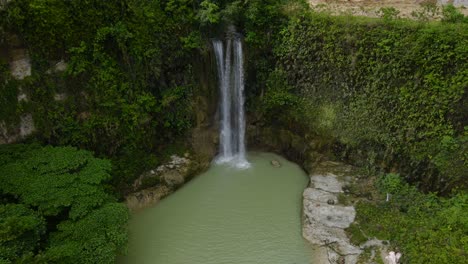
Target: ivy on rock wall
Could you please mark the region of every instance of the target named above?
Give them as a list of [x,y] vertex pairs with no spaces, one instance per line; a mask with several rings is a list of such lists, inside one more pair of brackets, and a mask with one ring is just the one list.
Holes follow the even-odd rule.
[[[121,154],[123,148],[134,149],[142,147],[150,151],[173,140],[184,133],[191,126],[192,118],[190,96],[195,84],[192,74],[191,58],[196,45],[188,46],[186,39],[194,34],[192,30],[195,14],[190,1],[89,1],[37,0],[31,1],[15,0],[7,3],[0,13],[2,27],[11,35],[17,36],[29,51],[33,66],[33,74],[21,83],[22,90],[28,95],[29,101],[24,110],[32,112],[40,138],[47,143],[65,145],[69,144],[94,150],[101,154],[113,156]],[[66,70],[55,69],[55,63],[65,61]],[[5,103],[14,108],[14,100]],[[0,91],[10,92],[5,85]]]
[[303,107],[314,114],[305,116],[301,121],[319,133],[331,135],[346,145],[366,150],[372,155],[367,157],[372,163],[382,162],[390,170],[394,169],[407,170],[414,180],[422,181],[424,187],[435,190],[447,191],[455,187],[466,188],[466,167],[468,162],[466,148],[467,131],[466,114],[466,89],[468,85],[468,29],[464,23],[421,23],[405,20],[382,20],[352,17],[336,17],[318,13],[308,13],[290,21],[289,25],[283,30],[281,44],[276,47],[278,62],[277,71],[282,72],[289,87],[294,87],[293,94],[304,99]]

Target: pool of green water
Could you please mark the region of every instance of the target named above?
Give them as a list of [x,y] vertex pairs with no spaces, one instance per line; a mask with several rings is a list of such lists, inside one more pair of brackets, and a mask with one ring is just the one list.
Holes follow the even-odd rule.
[[[133,215],[130,224],[130,239],[128,255],[119,259],[118,263],[127,264],[133,263],[146,264],[310,264],[313,253],[311,248],[301,236],[301,219],[302,193],[309,179],[299,166],[271,153],[250,153],[248,158],[251,163],[251,168],[242,170],[233,168],[228,165],[212,165],[211,168],[153,207]],[[270,162],[274,159],[280,161],[282,167],[274,168]]]

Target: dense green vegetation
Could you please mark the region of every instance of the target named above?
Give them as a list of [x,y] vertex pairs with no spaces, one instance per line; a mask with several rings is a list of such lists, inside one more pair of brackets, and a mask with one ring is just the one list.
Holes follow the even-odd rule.
[[124,205],[116,202],[115,198],[106,191],[105,182],[110,179],[110,161],[94,158],[90,152],[69,147],[41,147],[37,145],[18,145],[0,145],[0,263],[113,263],[117,253],[123,252],[127,240],[126,225],[129,213]]
[[[156,1],[122,0],[109,2],[80,0],[71,2],[60,0],[16,0],[8,3],[0,13],[0,29],[6,34],[1,35],[0,46],[7,48],[14,43],[26,47],[32,60],[32,76],[20,82],[11,79],[6,62],[0,62],[1,100],[5,108],[0,117],[12,126],[17,124],[22,113],[32,113],[37,131],[36,138],[45,144],[60,145],[70,145],[95,151],[98,155],[112,158],[117,164],[118,182],[127,183],[137,174],[124,168],[138,168],[138,172],[159,162],[158,158],[147,158],[149,153],[161,154],[166,147],[184,136],[194,124],[194,99],[199,91],[199,77],[209,46],[209,39],[223,34],[225,26],[233,22],[239,28],[245,28],[246,41],[255,55],[251,57],[254,72],[263,65],[273,66],[272,44],[268,44],[273,34],[287,18],[282,6],[290,1],[224,1],[160,0]],[[54,65],[61,60],[67,61],[68,66],[65,72],[54,71]],[[19,103],[14,100],[20,89],[27,94],[29,101]],[[64,95],[61,100],[54,99],[57,94]]]
[[[260,121],[267,126],[292,128],[300,134],[320,138],[329,144],[330,151],[338,157],[368,168],[371,174],[383,175],[376,186],[381,192],[374,202],[361,202],[357,208],[357,223],[349,230],[354,243],[359,244],[365,239],[376,237],[392,242],[391,247],[403,252],[403,263],[464,263],[468,249],[467,205],[468,131],[467,115],[468,59],[468,33],[467,20],[452,7],[444,8],[443,22],[421,22],[398,19],[383,12],[383,19],[377,19],[343,16],[331,16],[325,13],[307,12],[294,16],[280,30],[274,46],[275,68],[269,71],[263,91],[257,91],[260,104],[251,105],[251,110],[262,117]],[[384,202],[387,191],[393,195],[389,203]],[[401,176],[385,172],[400,172]],[[408,185],[408,180],[418,186]],[[421,190],[435,192],[425,194]],[[444,194],[446,199],[437,195]]]
[[[468,249],[468,197],[466,193],[456,195],[450,198],[441,198],[433,194],[423,194],[403,181],[398,174],[389,174],[379,178],[377,185],[381,196],[377,203],[365,202],[360,202],[357,207],[357,220],[348,230],[354,243],[359,244],[368,238],[377,237],[381,239],[392,241],[392,247],[399,248],[403,253],[402,263],[464,263],[467,257]],[[391,194],[390,202],[385,202],[385,193]]]
[[290,21],[289,25],[282,30],[280,40],[274,51],[278,61],[277,67],[270,75],[266,95],[262,100],[265,113],[271,119],[279,117],[283,123],[300,123],[305,131],[313,131],[322,137],[333,138],[348,149],[340,155],[357,156],[353,149],[359,149],[370,164],[376,164],[388,171],[400,171],[412,181],[419,183],[421,188],[449,193],[454,187],[466,189],[467,145],[466,115],[468,76],[468,27],[463,23],[424,23],[402,20],[383,20],[352,17],[334,17],[318,13],[308,13]]
[[[148,153],[160,151],[162,147],[182,136],[192,123],[190,96],[193,90],[194,82],[190,63],[186,63],[193,55],[193,40],[200,39],[191,30],[195,15],[190,1],[79,1],[43,0],[28,1],[19,0],[9,2],[4,10],[0,11],[0,25],[7,33],[5,37],[7,42],[17,38],[29,51],[33,66],[33,75],[20,83],[8,79],[8,85],[2,88],[2,94],[15,96],[19,86],[28,95],[29,101],[17,106],[11,96],[7,98],[9,111],[4,115],[17,116],[24,112],[32,112],[37,130],[37,138],[46,144],[61,145],[71,145],[92,150],[101,156],[111,157],[131,167],[145,167],[147,163],[155,163],[154,159],[138,160],[126,157],[137,156],[142,157]],[[66,72],[46,72],[61,60],[65,60],[68,65]],[[65,94],[64,100],[54,100],[55,94]],[[9,72],[2,71],[3,79]]]
[[[94,151],[98,157],[112,159],[112,169],[109,161],[93,158],[90,152],[69,147],[41,147],[37,145],[0,146],[0,262],[109,263],[124,246],[126,237],[123,228],[127,213],[106,190],[125,193],[126,187],[140,172],[159,163],[174,144],[184,140],[195,123],[196,96],[206,96],[201,90],[202,74],[209,76],[210,49],[209,39],[222,36],[229,25],[234,25],[244,36],[246,54],[247,104],[250,121],[258,125],[290,129],[302,136],[322,139],[335,156],[381,173],[398,172],[402,177],[385,177],[394,181],[379,184],[382,192],[395,192],[390,203],[360,204],[358,220],[370,224],[361,227],[366,235],[389,239],[404,250],[406,261],[413,263],[457,263],[467,252],[466,202],[468,155],[467,93],[468,79],[468,19],[451,6],[444,8],[442,22],[428,22],[425,14],[416,14],[420,21],[398,19],[394,8],[381,9],[382,19],[336,16],[310,11],[302,0],[157,0],[153,1],[135,0],[101,1],[95,0],[12,0],[0,7],[0,51],[20,46],[28,49],[32,62],[32,76],[20,81],[11,78],[6,57],[0,52],[0,119],[9,127],[16,127],[23,113],[32,113],[37,131],[29,140],[45,145],[68,146]],[[54,70],[54,65],[63,59],[69,67],[63,72]],[[17,101],[20,90],[27,94],[28,101]],[[406,183],[410,182],[426,193],[421,193]]]

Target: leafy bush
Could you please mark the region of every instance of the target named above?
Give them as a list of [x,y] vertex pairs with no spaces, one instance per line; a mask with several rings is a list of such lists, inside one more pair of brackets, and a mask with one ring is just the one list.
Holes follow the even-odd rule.
[[42,235],[44,235],[46,227],[44,218],[41,217],[40,214],[22,204],[0,204],[0,261],[13,260],[21,256],[22,260],[25,261],[31,258],[38,243]]
[[463,15],[457,8],[450,4],[449,5],[445,5],[442,9],[442,16],[443,14],[442,20],[443,22],[454,23],[468,23],[468,18]]

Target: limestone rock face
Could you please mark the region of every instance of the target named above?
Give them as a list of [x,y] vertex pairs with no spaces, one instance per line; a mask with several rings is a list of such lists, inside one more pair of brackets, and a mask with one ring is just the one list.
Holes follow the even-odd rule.
[[30,135],[35,132],[35,128],[33,119],[31,114],[23,114],[20,118],[20,122],[18,127],[12,128],[7,125],[5,121],[0,121],[0,144],[7,144],[16,142],[18,140]]
[[176,171],[169,171],[160,177],[168,186],[175,186],[180,185],[184,183],[184,177],[180,172]]
[[3,121],[1,121],[0,124],[0,144],[4,144],[11,143],[10,139],[11,139],[9,135],[8,136],[8,131],[6,123]]
[[[422,0],[380,0],[376,1],[366,0],[336,0],[332,1],[328,0],[308,0],[309,4],[315,9],[324,10],[333,14],[341,14],[345,13],[354,15],[375,17],[379,17],[379,9],[383,7],[392,7],[399,11],[399,16],[407,18],[414,18],[412,12],[423,10],[422,3],[433,3],[440,7],[448,4],[452,4],[456,7],[460,7],[459,11],[466,15],[468,11],[465,7],[468,7],[468,0],[434,0],[430,1]],[[436,16],[432,19],[440,18],[440,16]]]
[[47,73],[47,74],[63,72],[67,70],[68,64],[63,60],[59,60],[61,61],[56,62],[54,66],[45,72]]
[[311,181],[314,185],[314,189],[317,189],[325,191],[331,193],[340,193],[344,191],[342,190],[343,184],[339,181],[337,180],[336,175],[329,173],[326,175],[315,175],[311,176]]
[[468,7],[468,0],[437,0],[438,3],[442,5],[453,4],[453,5],[458,7],[462,6],[464,7]]
[[128,195],[125,200],[128,208],[134,211],[148,207],[155,204],[161,199],[175,191],[180,186],[186,182],[191,175],[193,166],[198,162],[190,159],[190,155],[186,153],[183,158],[176,155],[172,155],[170,161],[151,170],[144,172],[132,185],[134,192]]
[[20,125],[20,136],[24,138],[25,137],[31,134],[35,131],[35,128],[32,116],[31,114],[25,114],[20,117],[21,120]]
[[335,166],[343,166],[340,164],[328,163],[322,165],[322,170],[324,166],[326,172],[315,172],[311,176],[311,187],[307,188],[303,193],[303,237],[315,245],[325,247],[327,252],[327,263],[336,264],[343,263],[352,264],[357,263],[359,256],[362,252],[361,248],[352,245],[344,230],[354,221],[356,214],[354,207],[350,206],[339,205],[337,195],[343,192],[343,187],[345,183],[339,176],[335,174],[337,171]]
[[134,211],[140,210],[156,203],[166,196],[173,192],[166,186],[157,186],[152,188],[146,189],[136,193],[134,193],[126,197],[126,202],[127,207]]
[[180,157],[176,155],[172,155],[171,159],[168,163],[161,165],[155,169],[146,172],[141,175],[133,184],[133,189],[136,191],[141,188],[145,181],[153,179],[158,180],[163,183],[171,187],[177,185],[184,183],[185,179],[188,175],[187,174],[189,171],[189,167],[191,163],[191,160],[185,157]]
[[31,65],[29,55],[26,49],[18,48],[19,49],[15,49],[11,50],[11,55],[10,53],[11,58],[10,65],[10,70],[13,77],[18,80],[21,80],[31,75]]

